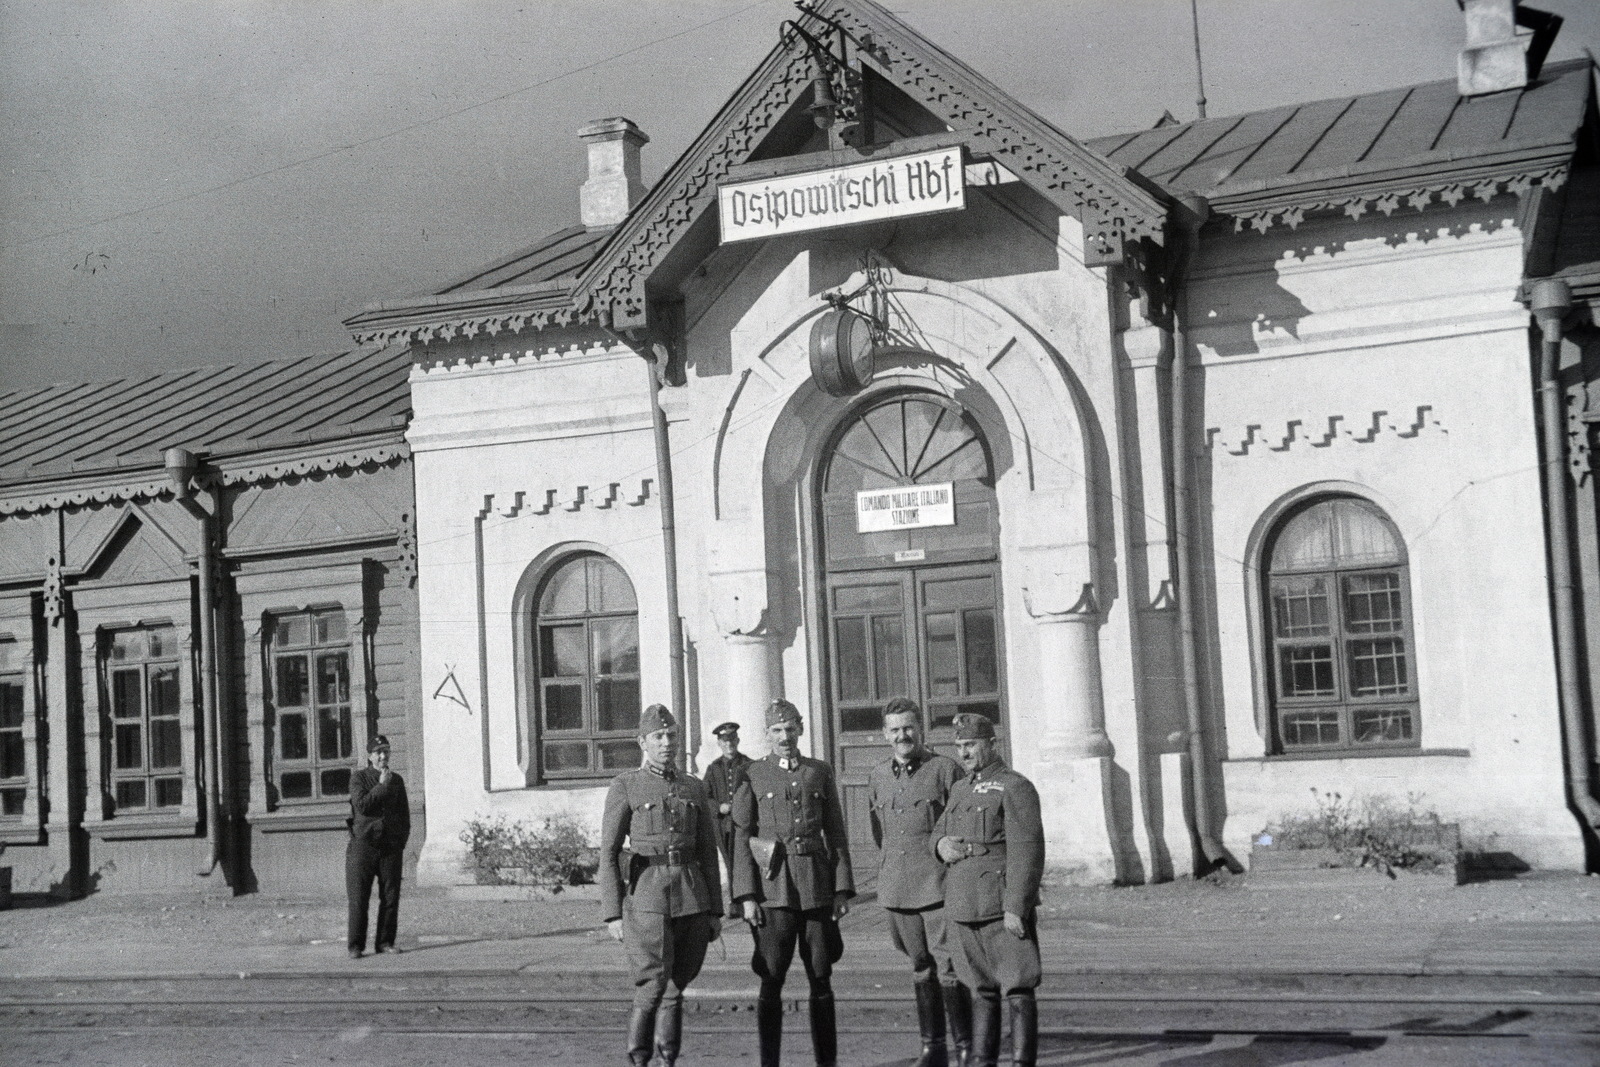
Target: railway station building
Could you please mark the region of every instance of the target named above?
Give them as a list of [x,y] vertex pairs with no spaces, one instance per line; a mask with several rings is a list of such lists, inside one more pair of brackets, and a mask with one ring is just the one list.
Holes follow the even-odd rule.
[[853,837],[866,840],[865,774],[884,755],[878,709],[899,694],[925,706],[937,746],[959,710],[995,717],[1010,761],[1039,785],[1056,875],[1085,882],[1143,882],[1247,860],[1261,830],[1322,792],[1414,803],[1460,826],[1467,845],[1544,867],[1583,868],[1594,819],[1591,679],[1600,663],[1600,566],[1589,446],[1597,349],[1590,311],[1600,282],[1594,72],[1588,61],[1542,64],[1551,26],[1518,28],[1515,4],[1471,2],[1460,69],[1422,84],[1078,141],[874,2],[831,0],[779,30],[776,46],[651,189],[639,177],[646,132],[621,117],[585,126],[589,179],[571,195],[583,219],[434,294],[376,304],[346,322],[361,345],[410,348],[428,836],[418,868],[424,882],[462,881],[460,829],[475,816],[598,818],[606,782],[639,759],[633,733],[641,703],[664,701],[681,714],[691,768],[710,761],[716,724],[740,722],[746,751],[764,752],[762,709],[780,695],[803,709],[806,745],[838,768]]

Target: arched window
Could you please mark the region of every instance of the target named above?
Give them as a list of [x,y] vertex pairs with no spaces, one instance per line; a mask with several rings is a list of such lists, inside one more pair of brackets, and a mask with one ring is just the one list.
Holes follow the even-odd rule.
[[588,553],[565,557],[545,576],[535,602],[534,659],[536,706],[532,730],[542,778],[567,779],[609,775],[639,765],[639,750],[635,738],[641,710],[637,605],[632,584],[619,566],[602,555]]
[[1268,544],[1267,627],[1277,741],[1281,752],[1419,746],[1419,728],[1410,596],[1404,544],[1386,516],[1372,503],[1351,496],[1320,499],[1289,514]]

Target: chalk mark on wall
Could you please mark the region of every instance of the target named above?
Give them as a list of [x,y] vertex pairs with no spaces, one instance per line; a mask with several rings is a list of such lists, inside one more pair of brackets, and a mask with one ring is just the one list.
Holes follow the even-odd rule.
[[[458,704],[470,712],[472,710],[463,690],[454,673],[454,665],[446,664],[446,675],[432,695],[432,699],[438,699],[442,697],[447,700]],[[446,690],[453,689],[453,693]]]
[[1409,419],[1403,414],[1396,418],[1386,409],[1373,410],[1368,418],[1353,420],[1343,415],[1328,415],[1322,420],[1291,419],[1283,422],[1283,433],[1266,429],[1266,422],[1248,423],[1241,433],[1225,434],[1221,427],[1207,427],[1205,448],[1235,456],[1266,452],[1283,453],[1303,444],[1313,448],[1327,448],[1337,443],[1372,444],[1384,435],[1405,439],[1414,439],[1426,433],[1449,434],[1435,415],[1432,405],[1419,405],[1414,408],[1415,418]]

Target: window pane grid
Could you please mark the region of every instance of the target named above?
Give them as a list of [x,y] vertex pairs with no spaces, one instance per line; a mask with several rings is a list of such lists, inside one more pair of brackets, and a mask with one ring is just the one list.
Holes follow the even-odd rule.
[[[23,815],[28,781],[25,739],[23,734],[25,717],[23,680],[20,676],[0,677],[0,817],[14,817]],[[0,649],[12,643],[0,643]]]
[[631,583],[617,563],[597,555],[579,555],[562,561],[545,579],[536,603],[532,665],[537,706],[530,713],[535,755],[545,777],[588,777],[638,765],[638,749],[633,740],[642,706],[636,600]]
[[349,624],[343,609],[321,609],[273,618],[272,632],[275,732],[273,776],[280,801],[312,800],[348,796],[351,775],[357,764],[359,747],[351,697]]
[[180,807],[184,794],[179,647],[174,626],[158,626],[119,631],[108,635],[103,646],[103,660],[112,666],[106,677],[110,721],[107,740],[112,795],[118,812],[157,810]]
[[1415,746],[1418,742],[1416,704],[1393,705],[1394,699],[1416,700],[1411,673],[1403,543],[1380,513],[1365,501],[1338,499],[1313,505],[1285,523],[1272,556],[1273,571],[1267,581],[1267,608],[1278,741],[1284,750],[1359,748],[1371,746]]

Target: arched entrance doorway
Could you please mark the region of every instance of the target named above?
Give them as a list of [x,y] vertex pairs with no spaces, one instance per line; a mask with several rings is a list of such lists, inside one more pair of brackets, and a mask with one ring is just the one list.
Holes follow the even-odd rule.
[[868,770],[887,755],[881,732],[881,707],[893,696],[909,696],[925,708],[931,743],[951,751],[953,715],[964,710],[983,713],[1004,727],[1006,711],[1001,632],[998,518],[992,456],[978,422],[959,405],[942,396],[918,392],[879,397],[853,412],[835,432],[821,467],[820,503],[827,681],[836,767],[853,841],[871,842],[865,791]]

